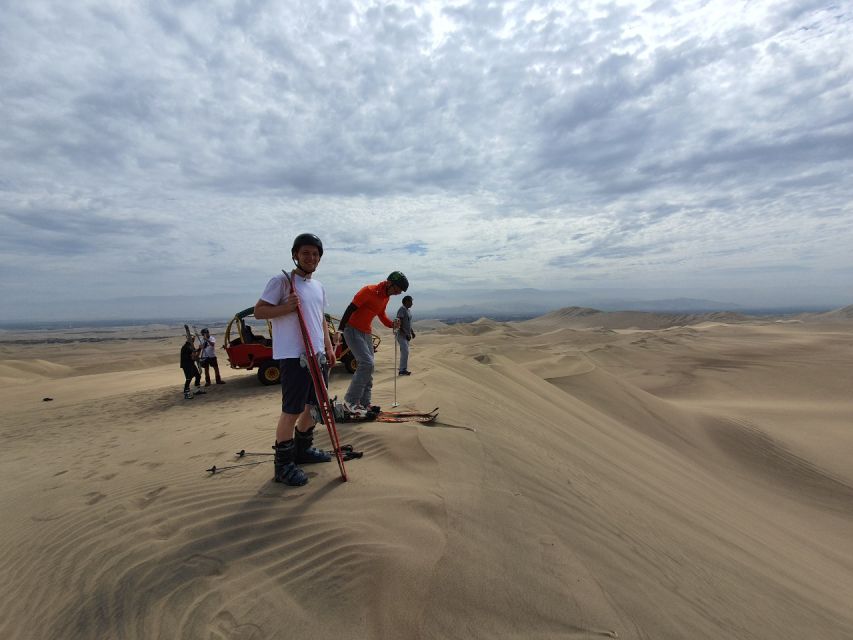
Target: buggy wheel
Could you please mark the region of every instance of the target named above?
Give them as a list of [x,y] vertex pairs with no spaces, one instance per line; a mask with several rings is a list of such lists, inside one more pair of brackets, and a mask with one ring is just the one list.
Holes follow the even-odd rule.
[[277,360],[269,360],[260,365],[257,375],[260,382],[264,385],[270,385],[279,384],[281,376],[279,366]]
[[342,362],[348,372],[352,374],[356,372],[357,366],[357,362],[352,353],[348,353],[343,357]]

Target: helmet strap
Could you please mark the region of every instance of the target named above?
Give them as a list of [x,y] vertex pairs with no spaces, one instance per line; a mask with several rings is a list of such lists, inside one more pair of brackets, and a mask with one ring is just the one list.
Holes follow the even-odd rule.
[[306,270],[301,266],[296,258],[292,256],[292,260],[296,268],[296,273],[301,277],[306,278],[310,278],[313,272],[313,271],[310,272]]

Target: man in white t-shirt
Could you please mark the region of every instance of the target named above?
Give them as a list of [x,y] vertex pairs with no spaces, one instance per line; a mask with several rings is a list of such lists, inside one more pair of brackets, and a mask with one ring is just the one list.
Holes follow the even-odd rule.
[[312,446],[315,420],[310,407],[318,405],[309,370],[300,360],[305,357],[305,350],[296,310],[299,305],[315,350],[320,344],[324,345],[326,361],[321,367],[327,385],[329,369],[335,364],[335,356],[325,321],[326,294],[322,284],[311,277],[322,259],[323,247],[319,238],[312,234],[301,234],[294,240],[291,256],[296,267],[290,275],[297,291],[292,290],[285,274],[277,275],[269,281],[254,308],[254,316],[259,319],[269,319],[272,325],[273,357],[279,360],[282,385],[282,411],[276,427],[274,481],[300,487],[308,482],[307,475],[297,466],[300,464],[331,461],[331,455]]
[[218,364],[215,348],[216,342],[215,337],[210,334],[208,329],[204,328],[201,332],[200,357],[199,361],[203,369],[205,378],[205,386],[210,386],[211,382],[210,377],[210,367],[214,369],[216,384],[225,384],[225,380],[222,380]]

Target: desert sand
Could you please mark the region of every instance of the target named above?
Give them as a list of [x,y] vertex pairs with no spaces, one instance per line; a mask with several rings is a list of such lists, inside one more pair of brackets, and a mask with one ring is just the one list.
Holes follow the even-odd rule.
[[[0,484],[0,637],[25,639],[508,638],[525,639],[853,639],[853,322],[850,311],[781,321],[724,315],[679,318],[632,313],[605,314],[570,308],[526,322],[425,323],[412,343],[411,376],[395,381],[400,408],[441,409],[436,424],[339,424],[340,438],[365,454],[348,463],[350,482],[341,483],[335,463],[309,466],[310,484],[294,489],[273,483],[271,462],[210,475],[206,468],[250,461],[234,457],[238,450],[270,452],[279,408],[279,388],[261,386],[253,372],[224,370],[227,385],[210,387],[208,395],[184,401],[178,360],[181,327],[62,332],[0,335],[0,433],[3,445]],[[393,338],[382,328],[373,401],[389,409],[395,397]],[[331,395],[343,395],[350,376],[338,368],[330,380]]]

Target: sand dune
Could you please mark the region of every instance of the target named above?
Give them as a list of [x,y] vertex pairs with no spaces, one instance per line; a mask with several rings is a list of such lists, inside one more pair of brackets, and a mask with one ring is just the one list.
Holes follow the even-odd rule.
[[837,322],[845,324],[853,321],[853,304],[843,308],[823,313],[819,313],[803,314],[798,317],[801,321],[824,323],[833,323]]
[[732,312],[712,312],[697,314],[658,313],[634,311],[625,311],[605,312],[594,309],[577,307],[568,307],[525,322],[530,326],[547,326],[555,324],[575,328],[592,328],[599,327],[607,329],[659,329],[692,325],[710,322],[723,323],[736,323],[749,321],[749,317]]
[[40,359],[28,360],[16,360],[13,359],[0,362],[0,377],[9,383],[13,383],[17,381],[23,382],[38,378],[60,378],[73,374],[73,370],[71,367]]
[[[226,372],[228,383],[193,401],[183,401],[173,329],[122,361],[124,369],[97,371],[117,354],[114,346],[1,345],[1,376],[28,380],[0,387],[0,433],[9,453],[2,466],[0,541],[0,633],[6,638],[657,638],[845,639],[853,637],[853,370],[853,326],[842,317],[793,324],[753,319],[698,316],[685,325],[655,314],[602,314],[579,310],[516,323],[484,321],[421,333],[412,344],[411,377],[396,379],[397,399],[403,407],[442,408],[437,424],[341,424],[341,439],[366,453],[349,464],[350,482],[341,484],[333,464],[309,467],[310,484],[297,490],[272,483],[270,462],[209,475],[205,468],[249,461],[233,456],[238,449],[267,453],[278,409],[278,389],[260,386],[252,372]],[[374,400],[389,407],[394,397],[393,350],[380,348]],[[335,371],[331,394],[342,394],[350,378]]]

